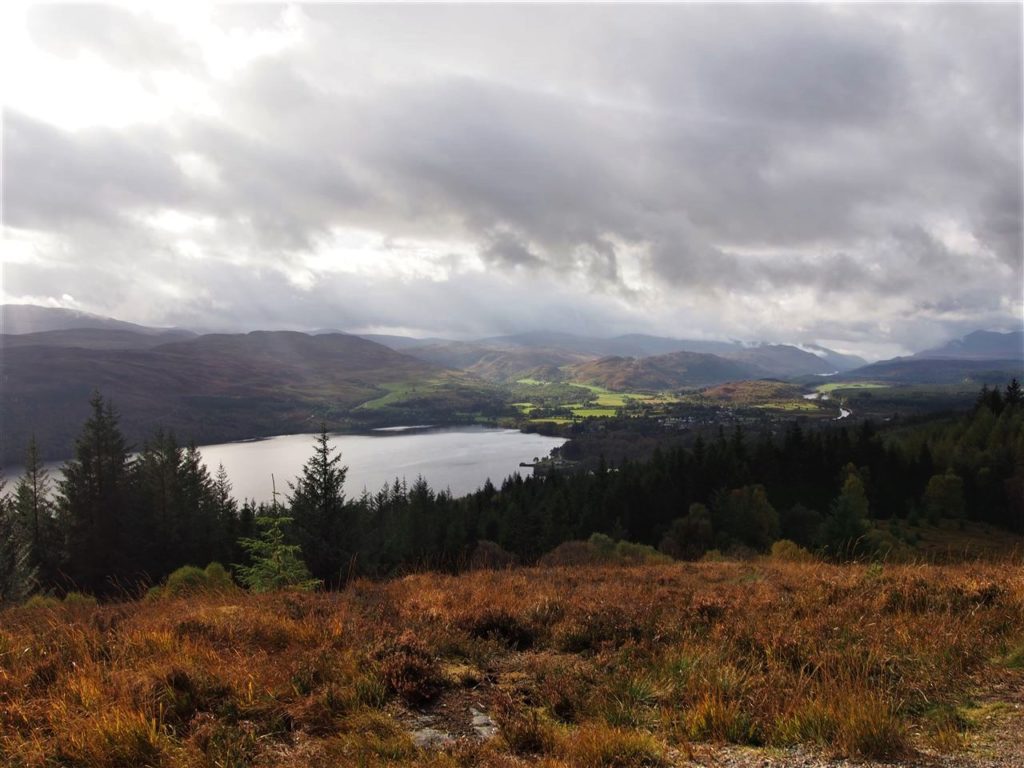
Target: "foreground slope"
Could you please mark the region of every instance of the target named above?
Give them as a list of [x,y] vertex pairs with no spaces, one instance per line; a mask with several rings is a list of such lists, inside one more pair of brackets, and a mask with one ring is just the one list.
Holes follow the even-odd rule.
[[256,596],[233,592],[95,606],[76,604],[8,610],[0,623],[0,763],[32,768],[50,765],[103,766],[332,765],[620,767],[706,765],[832,765],[837,755],[945,766],[1019,766],[1020,746],[1010,737],[1024,728],[1024,578],[1019,563],[952,566],[837,566],[767,561],[624,567],[548,567],[449,576],[426,574],[381,583],[357,582],[341,593]]

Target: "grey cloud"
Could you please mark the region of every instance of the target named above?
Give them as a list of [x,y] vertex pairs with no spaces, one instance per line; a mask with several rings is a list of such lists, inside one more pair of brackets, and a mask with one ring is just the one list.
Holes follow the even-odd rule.
[[[448,305],[425,298],[449,290],[473,322],[442,313],[452,327],[512,330],[579,317],[600,325],[596,305],[616,306],[617,317],[652,330],[678,322],[676,310],[710,296],[750,316],[697,319],[721,334],[744,328],[785,335],[757,312],[791,291],[811,292],[819,304],[814,318],[792,318],[792,330],[843,338],[833,307],[844,296],[887,315],[872,321],[846,317],[850,339],[874,334],[906,344],[960,327],[973,310],[980,324],[1008,322],[1005,307],[1021,307],[1021,9],[1016,6],[925,6],[908,7],[805,6],[425,7],[301,6],[302,44],[255,62],[232,80],[206,82],[224,117],[176,119],[170,125],[66,134],[11,111],[4,151],[8,224],[61,234],[98,251],[122,254],[125,226],[133,244],[155,255],[138,269],[166,270],[171,247],[126,214],[172,206],[215,217],[218,230],[203,244],[211,258],[192,268],[204,296],[214,284],[225,293],[202,314],[243,303],[239,285],[257,291],[288,260],[319,247],[335,228],[359,228],[388,236],[469,242],[488,266],[507,308],[457,293],[474,281],[454,270],[450,281],[421,287],[416,307]],[[255,308],[282,323],[286,313],[327,323],[335,291],[347,298],[345,322],[426,328],[404,285],[381,286],[376,303],[353,298],[341,278],[320,274],[313,288]],[[39,16],[33,31],[64,51],[103,45],[113,22],[89,9],[73,17]],[[176,52],[184,47],[143,18],[114,52],[125,68],[171,61],[156,42],[146,54],[131,48],[155,34]],[[657,310],[628,290],[623,248],[643,253],[640,279],[672,296]],[[280,24],[279,7],[231,7],[216,12],[226,25],[252,30]],[[936,229],[949,223],[972,236],[997,259],[969,256],[941,242]],[[200,155],[218,170],[216,183],[183,177],[173,158],[184,153]],[[545,309],[525,298],[548,279],[574,288],[545,296],[567,309]],[[253,284],[225,263],[238,250],[262,277]]]
[[174,28],[162,23],[143,13],[134,13],[126,9],[110,5],[56,3],[30,7],[28,14],[28,29],[34,40],[39,46],[57,55],[72,58],[83,52],[96,54],[113,65],[128,70],[140,70],[178,68],[196,69],[199,65],[197,51],[178,36]]
[[126,213],[136,210],[166,206],[189,207],[190,197],[188,186],[180,170],[166,150],[170,141],[167,133],[157,127],[122,133],[108,129],[88,129],[76,134],[65,132],[8,108],[4,113],[4,140],[3,144],[4,192],[6,223],[20,227],[61,231],[69,222],[80,221],[116,226]]

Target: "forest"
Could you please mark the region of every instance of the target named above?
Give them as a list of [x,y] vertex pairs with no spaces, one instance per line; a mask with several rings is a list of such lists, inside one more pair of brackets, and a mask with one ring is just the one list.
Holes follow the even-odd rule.
[[627,557],[693,559],[719,554],[741,557],[769,550],[779,540],[832,560],[884,556],[913,544],[910,528],[921,520],[977,521],[1024,533],[1024,404],[1016,378],[1004,388],[982,389],[971,411],[886,430],[873,422],[804,431],[796,421],[776,436],[738,428],[686,447],[660,449],[647,461],[602,462],[594,471],[511,478],[459,498],[433,489],[421,478],[410,484],[397,480],[376,493],[350,498],[345,495],[346,470],[325,429],[315,438],[310,458],[282,498],[269,505],[235,500],[224,468],[210,475],[195,445],[181,446],[172,434],[158,430],[135,454],[120,430],[116,406],[95,392],[73,456],[56,484],[43,469],[34,442],[27,447],[25,474],[0,499],[0,603],[18,602],[34,594],[86,593],[102,597],[137,596],[181,567],[223,563],[242,577],[268,559],[289,553],[306,581],[335,589],[356,576],[381,576],[422,569],[457,571],[479,562],[572,564],[623,541]]

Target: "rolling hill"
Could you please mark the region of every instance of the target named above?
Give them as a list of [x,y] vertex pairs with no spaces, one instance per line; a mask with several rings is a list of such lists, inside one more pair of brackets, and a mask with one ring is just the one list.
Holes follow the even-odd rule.
[[865,360],[813,345],[803,348],[791,345],[768,344],[746,345],[736,342],[677,339],[639,334],[631,334],[608,338],[589,337],[555,332],[539,331],[470,341],[443,341],[402,337],[367,337],[428,362],[471,372],[493,382],[507,382],[528,376],[551,379],[572,378],[571,366],[604,358],[647,358],[682,352],[711,355],[751,366],[756,375],[789,377],[845,371],[864,364]]
[[902,384],[950,384],[961,383],[970,384],[973,389],[984,384],[1004,386],[1011,377],[1021,378],[1024,373],[1024,364],[1021,360],[1007,359],[919,359],[911,357],[903,357],[874,363],[840,375],[829,381],[863,381],[870,380]]
[[735,380],[757,378],[767,375],[764,370],[750,364],[728,360],[715,355],[687,352],[678,352],[669,354],[640,358],[618,357],[608,357],[567,367],[566,372],[570,380],[618,391],[658,391],[703,387]]
[[25,333],[0,335],[0,349],[10,349],[29,346],[68,347],[88,349],[147,349],[169,343],[197,337],[193,332],[175,329],[147,332],[116,328],[112,329],[98,328],[76,328]]
[[0,304],[0,334],[22,334],[79,329],[95,329],[125,331],[143,334],[160,334],[175,333],[184,336],[195,336],[193,332],[181,329],[157,328],[146,326],[75,310],[22,304]]
[[1024,332],[1019,331],[1006,333],[983,331],[976,331],[958,339],[952,340],[941,346],[923,351],[912,356],[917,359],[1003,360],[1011,360],[1024,361]]
[[88,400],[94,388],[113,400],[122,417],[122,425],[129,440],[138,444],[158,426],[173,430],[180,439],[204,443],[315,429],[321,420],[334,427],[354,425],[352,411],[358,405],[387,395],[404,382],[430,383],[430,392],[419,395],[412,401],[397,399],[391,408],[363,412],[359,419],[373,423],[411,413],[450,413],[500,407],[501,397],[474,378],[435,366],[354,336],[338,334],[314,336],[293,332],[254,332],[247,334],[213,334],[147,348],[94,349],[39,345],[4,347],[0,365],[0,462],[18,463],[33,432],[45,457],[66,457],[88,412]]

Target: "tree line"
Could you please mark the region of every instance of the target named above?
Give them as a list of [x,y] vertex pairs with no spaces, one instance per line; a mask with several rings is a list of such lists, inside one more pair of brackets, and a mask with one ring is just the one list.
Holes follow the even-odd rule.
[[758,553],[782,538],[837,559],[881,546],[872,519],[952,518],[982,521],[1024,533],[1024,403],[1016,379],[1003,389],[983,389],[969,414],[885,432],[870,422],[807,432],[794,421],[781,435],[751,434],[741,428],[691,446],[656,450],[651,459],[611,466],[602,461],[595,471],[522,478],[515,475],[460,498],[432,489],[422,477],[410,483],[397,479],[377,492],[348,499],[344,490],[346,470],[325,429],[316,436],[311,456],[281,502],[236,502],[223,466],[211,477],[195,445],[181,446],[169,432],[157,431],[134,456],[120,430],[116,410],[97,393],[60,482],[53,482],[41,465],[34,443],[28,446],[25,471],[10,494],[0,489],[0,602],[23,599],[28,593],[79,590],[101,595],[136,592],[140,584],[155,584],[181,565],[223,562],[239,570],[252,567],[261,531],[274,530],[281,546],[297,547],[312,577],[334,588],[354,575],[385,575],[407,567],[461,568],[482,540],[528,563],[564,543],[599,535],[658,547],[673,558],[698,558],[710,550]]

